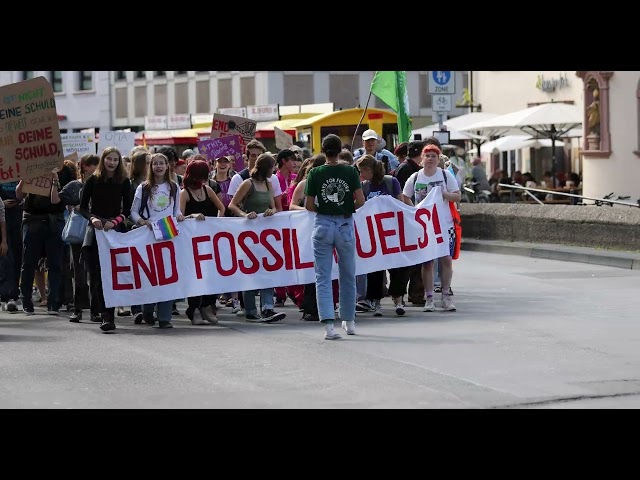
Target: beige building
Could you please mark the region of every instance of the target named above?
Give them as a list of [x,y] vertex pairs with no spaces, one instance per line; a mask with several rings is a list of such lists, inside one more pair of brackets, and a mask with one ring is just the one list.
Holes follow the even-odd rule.
[[[473,71],[473,103],[486,113],[505,114],[552,101],[569,103],[582,107],[584,103],[582,81],[576,76],[575,71]],[[517,170],[524,172],[532,172],[534,176],[540,178],[545,170],[551,170],[551,148],[537,149],[503,153],[501,158],[495,158],[488,162],[487,168],[489,176],[495,168],[506,169],[510,174]],[[562,170],[582,173],[580,152],[580,139],[576,138],[559,144],[564,153],[559,152],[562,157]]]
[[[615,191],[616,196],[631,196],[629,202],[635,203],[640,196],[640,71],[584,71],[576,73],[583,79],[577,78],[582,83],[585,100],[585,138],[582,146],[584,187],[584,196],[601,197]],[[594,95],[595,89],[599,92]]]

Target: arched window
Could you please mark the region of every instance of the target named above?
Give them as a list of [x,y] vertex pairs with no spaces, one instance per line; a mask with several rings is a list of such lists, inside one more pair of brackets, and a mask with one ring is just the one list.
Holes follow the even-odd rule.
[[578,77],[582,78],[584,86],[584,112],[583,129],[585,133],[582,154],[588,156],[607,158],[611,155],[611,143],[609,123],[609,80],[614,73],[611,71],[576,71]]

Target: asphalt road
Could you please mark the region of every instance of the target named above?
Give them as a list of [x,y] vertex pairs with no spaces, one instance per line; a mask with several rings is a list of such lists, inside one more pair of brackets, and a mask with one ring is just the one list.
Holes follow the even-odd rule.
[[418,308],[409,308],[406,318],[394,317],[389,300],[384,301],[387,317],[358,316],[358,335],[331,342],[323,340],[323,329],[319,324],[299,321],[300,313],[289,305],[283,309],[289,316],[279,325],[250,324],[221,310],[219,326],[192,326],[185,316],[174,317],[175,329],[167,330],[134,325],[131,318],[117,319],[117,334],[103,335],[95,323],[70,324],[67,317],[47,317],[41,309],[35,317],[0,312],[0,408],[357,408],[638,408],[640,404],[640,272],[592,265],[464,251],[462,258],[454,263],[455,313],[424,313]]

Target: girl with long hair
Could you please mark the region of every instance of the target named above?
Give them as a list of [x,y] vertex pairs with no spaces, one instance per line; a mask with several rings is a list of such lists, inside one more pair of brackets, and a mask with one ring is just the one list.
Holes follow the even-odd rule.
[[[183,180],[183,189],[180,194],[180,210],[184,212],[185,218],[192,218],[203,222],[207,217],[225,217],[225,208],[220,199],[208,184],[209,172],[209,167],[206,161],[198,160],[192,160],[187,167],[186,174]],[[188,298],[188,308],[185,313],[193,325],[214,324],[218,322],[215,303],[216,295],[203,295]]]
[[131,211],[131,186],[120,151],[114,147],[107,147],[102,153],[96,170],[86,181],[82,190],[79,210],[82,215],[89,220],[89,228],[82,247],[84,259],[88,259],[90,284],[92,321],[98,320],[95,315],[100,315],[102,322],[100,328],[105,333],[115,330],[114,312],[116,308],[105,306],[97,241],[95,237],[95,229],[107,231],[114,229],[121,232],[126,226],[125,221]]
[[[365,154],[356,163],[362,182],[363,193],[366,201],[382,195],[389,195],[402,202],[402,191],[399,181],[391,175],[385,175],[385,168],[383,163],[371,155]],[[409,279],[410,269],[405,267],[389,269],[390,277],[389,293],[394,301],[396,314],[400,316],[405,314],[403,303],[403,298],[406,293],[406,287]],[[366,299],[372,306],[374,316],[378,317],[382,316],[381,300],[384,296],[384,287],[386,280],[386,270],[383,270],[367,274],[367,288]]]
[[[253,168],[250,172],[250,178],[243,181],[229,204],[229,209],[238,216],[250,219],[256,219],[258,214],[264,214],[265,218],[276,214],[275,200],[273,193],[273,187],[270,180],[275,164],[275,159],[268,152],[259,155]],[[255,302],[255,295],[257,291],[247,291],[243,292],[246,320],[252,322],[263,322],[270,323],[282,320],[286,315],[282,313],[276,313],[273,309],[274,288],[266,288],[259,290],[262,304],[262,315],[258,314]]]
[[[51,203],[57,203],[61,202],[69,209],[78,212],[80,203],[82,190],[86,181],[95,171],[100,161],[100,157],[94,154],[84,154],[80,160],[77,171],[77,179],[68,183],[58,194],[56,189],[52,189],[51,196]],[[87,281],[87,274],[84,262],[80,261],[82,244],[70,244],[71,258],[70,266],[72,271],[73,312],[69,318],[69,322],[78,323],[82,320],[82,309],[90,309],[89,288]],[[94,318],[99,318],[98,311]]]
[[[151,158],[151,162],[146,181],[137,188],[134,197],[131,213],[132,220],[139,226],[146,226],[152,230],[153,223],[166,217],[173,216],[180,222],[184,220],[178,200],[179,186],[172,180],[168,160],[164,154],[154,154]],[[155,325],[154,311],[157,307],[158,324],[160,328],[172,328],[171,320],[174,300],[170,300],[156,303],[143,305],[143,320],[149,325]]]

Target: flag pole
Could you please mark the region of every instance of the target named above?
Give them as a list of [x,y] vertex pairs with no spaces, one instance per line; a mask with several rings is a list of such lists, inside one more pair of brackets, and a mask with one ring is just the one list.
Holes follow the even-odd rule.
[[[351,149],[353,152],[353,145],[355,141],[355,138],[364,118],[365,117],[372,94],[371,88],[370,87],[370,92],[363,112],[362,116],[355,130],[353,138],[351,144]],[[374,75],[374,79],[378,72],[376,71]]]

